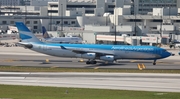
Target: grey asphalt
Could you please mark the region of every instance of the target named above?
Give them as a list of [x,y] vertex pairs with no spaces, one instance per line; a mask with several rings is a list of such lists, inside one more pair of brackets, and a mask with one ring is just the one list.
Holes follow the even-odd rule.
[[44,73],[18,72],[0,72],[0,84],[21,85],[43,86],[45,86],[64,87],[85,88],[92,88],[105,89],[126,90],[137,90],[146,91],[167,92],[180,92],[180,83],[179,85],[180,79],[180,74],[165,74],[137,73],[74,73],[76,72],[72,73],[71,72],[67,73]]
[[[65,87],[86,88],[112,89],[119,90],[136,90],[147,91],[168,92],[180,92],[180,74],[164,74],[136,73],[66,73],[42,73],[20,72],[0,72],[0,84],[22,85],[43,86]],[[27,66],[48,67],[52,67],[56,68],[60,67],[81,68],[108,68],[131,69],[137,69],[137,63],[144,63],[147,69],[180,69],[180,63],[178,55],[167,58],[168,59],[159,60],[156,66],[152,65],[152,61],[129,60],[119,60],[118,63],[112,64],[105,64],[101,62],[95,65],[86,65],[85,62],[77,62],[81,59],[71,58],[63,58],[50,56],[34,52],[27,49],[19,48],[5,48],[1,47],[0,50],[0,65],[2,66],[6,65],[17,66]],[[46,59],[50,59],[48,63],[45,62]],[[173,51],[173,53],[177,53],[179,51]]]
[[[2,66],[6,65],[15,66],[29,66],[48,67],[52,67],[56,68],[61,67],[80,68],[110,68],[129,69],[137,69],[137,64],[139,63],[143,63],[146,67],[146,69],[180,69],[180,60],[179,62],[180,56],[176,55],[177,56],[171,56],[170,58],[159,60],[157,61],[157,65],[152,65],[153,60],[118,60],[118,62],[117,63],[109,64],[104,64],[104,62],[100,61],[99,62],[99,63],[91,65],[86,65],[85,62],[77,62],[81,59],[77,58],[63,58],[50,56],[46,55],[31,51],[30,50],[19,47],[11,47],[7,48],[5,47],[1,47],[0,50],[0,65]],[[48,58],[49,62],[44,61]],[[179,51],[175,51],[172,53],[176,53]],[[86,61],[85,59],[84,61]]]

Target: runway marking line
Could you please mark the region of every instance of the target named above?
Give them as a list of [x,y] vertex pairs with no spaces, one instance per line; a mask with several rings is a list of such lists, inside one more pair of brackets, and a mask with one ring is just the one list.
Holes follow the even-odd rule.
[[143,69],[145,69],[146,68],[144,64],[141,64]]
[[85,60],[81,59],[77,62],[85,62],[83,61]]
[[129,62],[136,62],[138,60],[132,60]]
[[94,69],[99,69],[99,67],[95,67]]
[[12,62],[16,60],[14,60],[4,60],[4,62]]
[[13,62],[18,60],[15,59],[4,59],[6,60],[2,60],[2,62]]
[[137,65],[139,70],[142,70],[146,68],[147,67],[143,64],[139,64]]

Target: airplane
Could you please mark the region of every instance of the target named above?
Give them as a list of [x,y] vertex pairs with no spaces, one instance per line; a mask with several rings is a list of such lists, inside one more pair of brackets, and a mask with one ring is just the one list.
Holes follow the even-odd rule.
[[166,58],[172,55],[171,54],[171,53],[166,50],[162,48],[151,46],[141,46],[121,45],[109,45],[89,44],[62,44],[48,43],[42,42],[25,26],[23,22],[16,22],[16,25],[18,29],[19,33],[19,35],[22,40],[19,44],[31,50],[41,53],[53,56],[69,58],[81,58],[88,59],[88,61],[86,61],[86,64],[95,64],[98,62],[95,60],[101,60],[107,62],[113,62],[119,59],[128,59],[149,60],[153,60],[153,65],[156,65],[156,60]]
[[43,26],[42,25],[42,30],[44,41],[50,43],[78,43],[79,44],[83,42],[83,40],[79,37],[50,37],[46,30],[47,29]]

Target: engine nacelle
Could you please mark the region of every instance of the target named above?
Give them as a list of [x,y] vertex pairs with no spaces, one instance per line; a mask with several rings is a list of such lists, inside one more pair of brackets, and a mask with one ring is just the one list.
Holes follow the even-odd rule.
[[100,60],[109,61],[114,61],[114,56],[110,55],[104,55],[106,56],[102,56],[101,55]]
[[95,59],[96,57],[96,53],[87,53],[83,54],[77,54],[76,57],[80,58],[91,59]]

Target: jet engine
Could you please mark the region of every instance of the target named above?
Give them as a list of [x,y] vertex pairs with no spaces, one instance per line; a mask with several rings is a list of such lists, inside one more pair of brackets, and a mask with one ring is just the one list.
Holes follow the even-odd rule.
[[100,60],[109,61],[114,61],[114,56],[110,55],[104,55],[106,56],[102,56],[101,55]]
[[96,57],[96,53],[87,53],[83,54],[77,54],[76,57],[80,58],[91,59],[95,59]]

